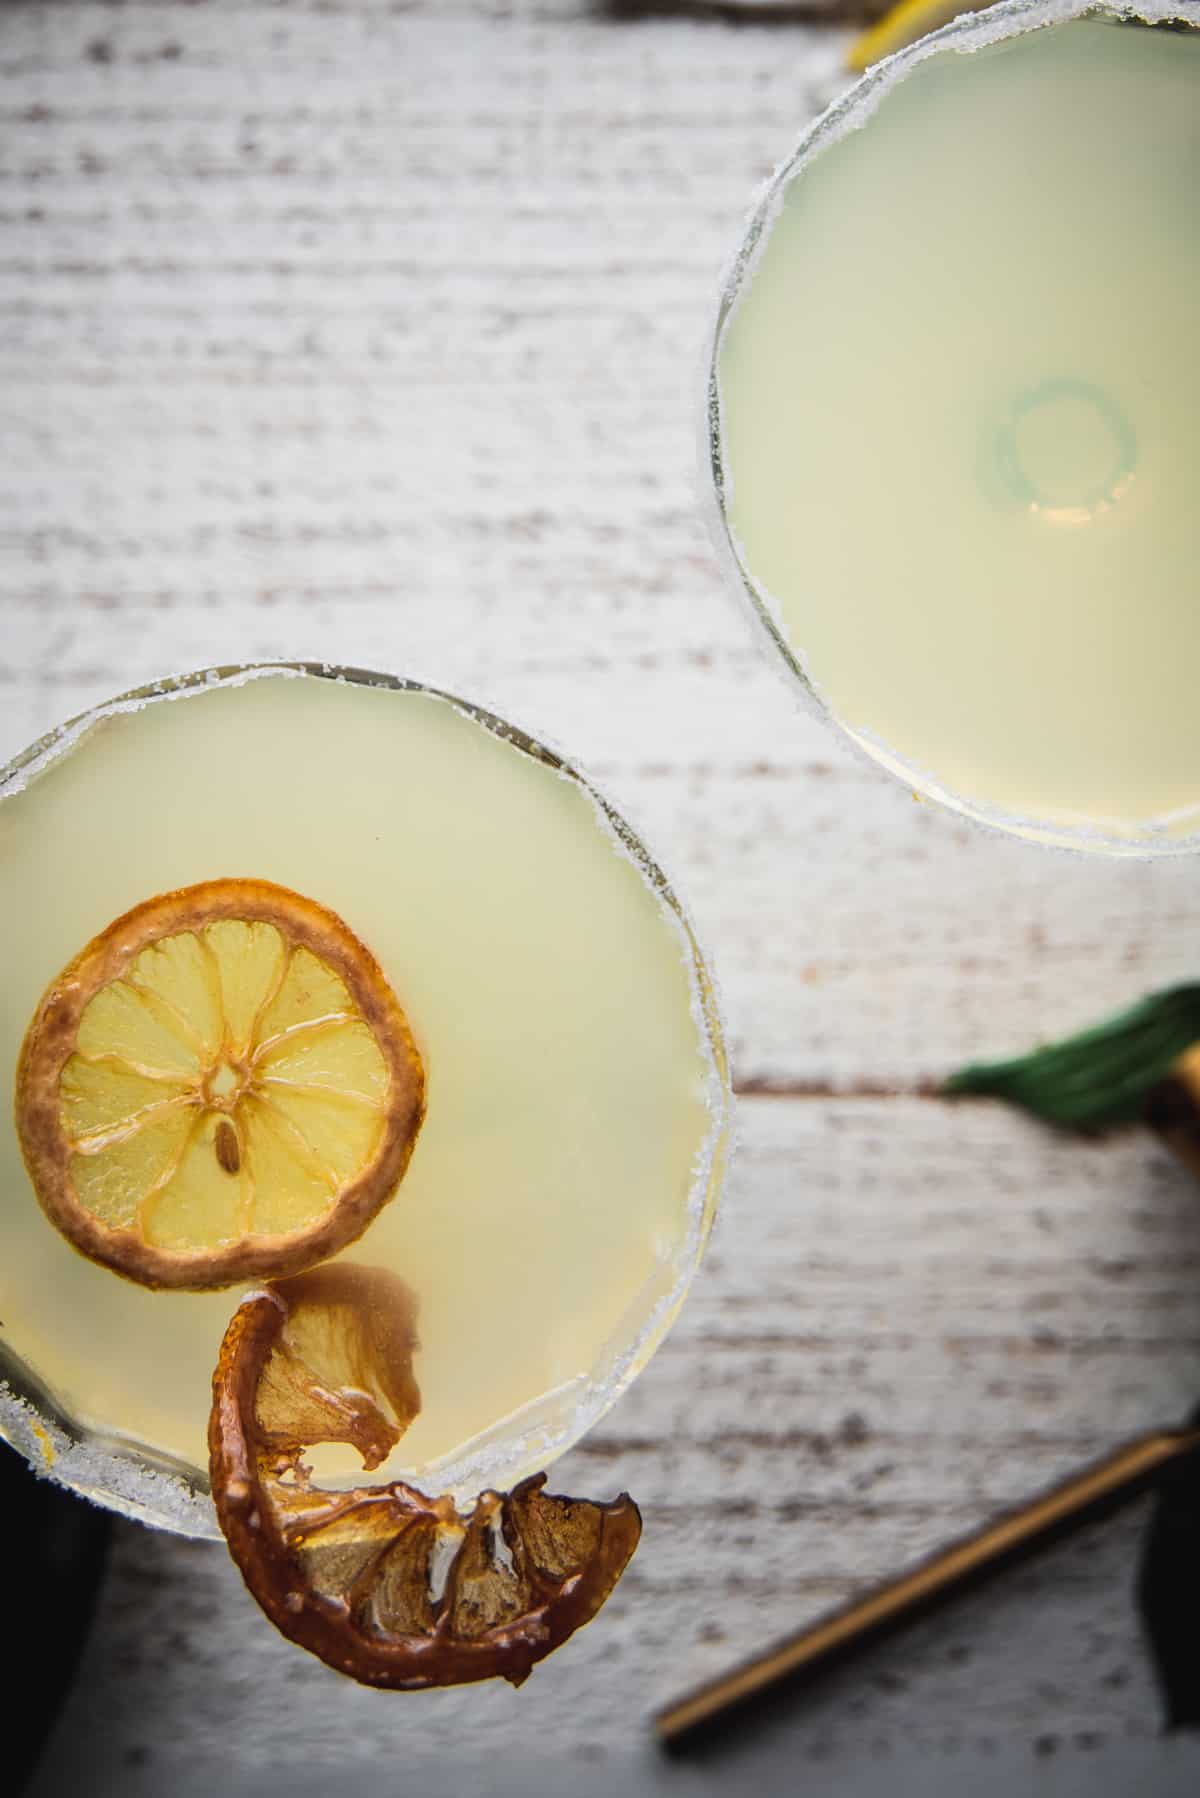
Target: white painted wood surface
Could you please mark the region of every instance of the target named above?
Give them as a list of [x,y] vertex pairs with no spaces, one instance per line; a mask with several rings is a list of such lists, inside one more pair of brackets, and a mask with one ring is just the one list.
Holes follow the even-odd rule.
[[[796,708],[716,577],[695,501],[695,420],[700,348],[719,271],[754,186],[838,83],[843,31],[561,0],[162,4],[8,0],[0,21],[0,758],[86,702],[171,669],[289,652],[416,672],[474,695],[572,749],[643,829],[687,895],[722,976],[743,1106],[744,1151],[708,1263],[674,1337],[604,1426],[557,1470],[564,1489],[632,1489],[647,1514],[645,1545],[603,1618],[525,1688],[389,1699],[353,1688],[272,1635],[219,1550],[124,1527],[66,1735],[88,1761],[130,1771],[202,1766],[438,1769],[447,1790],[484,1790],[493,1771],[531,1758],[618,1770],[643,1749],[649,1711],[687,1685],[1140,1429],[1179,1418],[1200,1394],[1200,1193],[1147,1139],[1078,1148],[984,1106],[949,1108],[920,1089],[966,1056],[1014,1048],[1196,970],[1196,867],[1090,863],[997,841],[915,804]],[[843,1677],[796,1720],[797,1765],[827,1772],[853,1753],[924,1752],[950,1776],[964,1750],[1013,1744],[1085,1758],[1158,1726],[1130,1598],[1137,1518],[1094,1535]]]

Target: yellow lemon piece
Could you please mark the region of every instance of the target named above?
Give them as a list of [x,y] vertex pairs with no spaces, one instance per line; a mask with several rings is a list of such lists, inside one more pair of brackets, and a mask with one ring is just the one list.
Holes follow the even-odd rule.
[[869,67],[963,14],[977,9],[958,0],[902,0],[852,43],[847,53],[847,68],[859,75]]
[[16,1079],[16,1118],[23,1154],[39,1200],[50,1219],[82,1253],[147,1286],[205,1289],[263,1276],[284,1277],[327,1258],[355,1239],[396,1189],[412,1152],[424,1109],[424,1071],[402,1010],[370,952],[333,912],[287,889],[256,880],[217,880],[155,897],[121,917],[95,938],[47,989],[26,1037]]

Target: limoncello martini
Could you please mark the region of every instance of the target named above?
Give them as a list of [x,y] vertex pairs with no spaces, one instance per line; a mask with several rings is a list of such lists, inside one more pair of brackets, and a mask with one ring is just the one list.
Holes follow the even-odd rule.
[[[396,1272],[417,1297],[419,1413],[379,1476],[470,1497],[484,1485],[506,1487],[555,1458],[595,1420],[649,1356],[673,1318],[705,1242],[722,1174],[728,1123],[728,1081],[713,991],[690,928],[665,880],[632,834],[575,769],[486,713],[419,686],[301,666],[214,671],[103,706],[37,747],[0,777],[1,1079],[10,1093],[23,1034],[48,980],[116,916],[156,894],[233,874],[278,883],[331,907],[369,947],[401,1002],[425,1066],[428,1112],[401,1187],[341,1259]],[[216,1534],[206,1498],[206,1433],[216,1352],[242,1290],[151,1292],[82,1257],[47,1221],[33,1195],[10,1121],[1,1131],[0,1416],[6,1435],[52,1472],[125,1511],[195,1533]],[[321,1448],[315,1460],[326,1484],[362,1476],[354,1450]]]
[[775,177],[757,211],[720,305],[709,394],[710,445],[723,533],[740,577],[793,673],[865,750],[916,788],[973,816],[1037,838],[1130,854],[1173,850],[1200,842],[1200,718],[1193,671],[1200,663],[1200,512],[1193,493],[1200,460],[1200,360],[1194,350],[1194,303],[1200,280],[1200,8],[1191,0],[1135,7],[1163,30],[1075,0],[1021,1],[951,26],[879,67],[825,116]]

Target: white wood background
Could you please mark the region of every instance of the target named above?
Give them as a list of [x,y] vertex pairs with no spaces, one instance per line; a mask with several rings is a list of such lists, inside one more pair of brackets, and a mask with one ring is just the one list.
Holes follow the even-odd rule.
[[[637,1560],[603,1618],[514,1695],[508,1690],[382,1698],[344,1682],[272,1635],[220,1550],[123,1527],[67,1733],[92,1761],[137,1770],[191,1766],[429,1769],[465,1792],[525,1758],[620,1769],[644,1749],[649,1712],[687,1685],[1140,1429],[1180,1418],[1200,1396],[1200,1192],[1147,1138],[1079,1148],[986,1106],[950,1108],[923,1088],[965,1057],[1014,1049],[1200,969],[1197,867],[1088,862],[995,840],[916,804],[796,708],[717,578],[696,505],[695,428],[700,351],[718,274],[755,185],[838,84],[846,34],[837,28],[564,0],[211,0],[191,5],[10,0],[0,8],[0,759],[67,713],[145,677],[213,661],[299,653],[418,673],[481,698],[573,751],[641,828],[685,891],[722,977],[742,1105],[743,1153],[706,1267],[673,1338],[603,1427],[557,1470],[563,1490],[635,1492],[648,1524]],[[846,1675],[798,1716],[798,1769],[917,1750],[951,1771],[965,1751],[1024,1745],[1031,1765],[1155,1735],[1156,1710],[1129,1597],[1139,1518],[1103,1530]]]

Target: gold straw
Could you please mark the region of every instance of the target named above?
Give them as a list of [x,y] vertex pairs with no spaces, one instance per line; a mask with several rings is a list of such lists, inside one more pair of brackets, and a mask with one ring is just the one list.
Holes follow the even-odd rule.
[[1008,1513],[870,1593],[827,1616],[753,1660],[702,1685],[658,1714],[654,1723],[661,1746],[675,1751],[719,1725],[728,1715],[786,1680],[802,1681],[923,1614],[980,1579],[1122,1505],[1152,1486],[1166,1469],[1200,1448],[1200,1429],[1155,1432],[1139,1438],[1073,1476],[1016,1511]]

